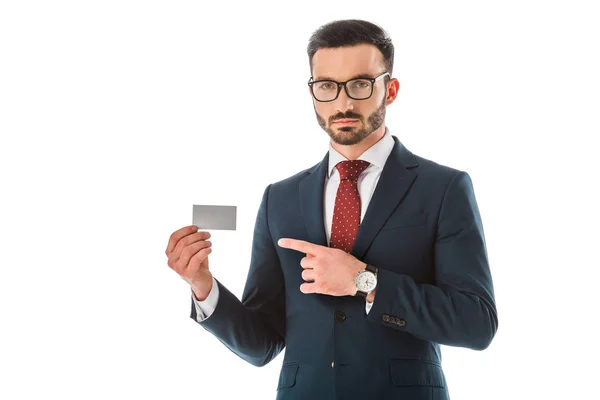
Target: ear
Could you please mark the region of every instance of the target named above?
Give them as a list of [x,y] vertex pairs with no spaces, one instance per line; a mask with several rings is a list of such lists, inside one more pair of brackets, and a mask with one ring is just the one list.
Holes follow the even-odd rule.
[[386,94],[386,96],[389,102],[389,103],[386,104],[389,105],[395,100],[398,95],[398,94],[400,87],[400,83],[397,78],[392,78],[388,84],[389,85],[388,90]]

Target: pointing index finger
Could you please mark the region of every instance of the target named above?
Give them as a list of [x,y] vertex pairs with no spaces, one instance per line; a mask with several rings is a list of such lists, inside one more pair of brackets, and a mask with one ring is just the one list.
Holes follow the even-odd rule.
[[311,243],[306,241],[288,238],[282,238],[278,240],[278,245],[282,247],[291,249],[299,251],[307,254],[316,255],[318,254],[320,250],[318,245]]

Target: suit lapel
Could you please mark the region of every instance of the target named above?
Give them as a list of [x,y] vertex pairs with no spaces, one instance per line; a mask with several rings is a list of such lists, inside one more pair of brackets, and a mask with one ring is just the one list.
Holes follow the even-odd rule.
[[324,196],[324,184],[328,166],[329,153],[327,152],[321,163],[314,166],[307,177],[300,181],[299,188],[300,211],[309,237],[309,242],[324,246],[328,246],[324,225],[324,210],[323,206]]
[[[356,239],[350,254],[361,260],[382,226],[405,196],[417,175],[412,169],[418,165],[413,154],[405,148],[396,136],[392,135],[395,143],[384,167],[368,207],[359,227]],[[303,179],[299,185],[300,209],[309,237],[310,242],[324,246],[328,246],[324,226],[324,184],[327,171],[329,154],[327,153],[323,160],[309,171],[310,175]]]
[[396,137],[392,135],[395,142],[394,146],[385,164],[374,192],[358,230],[356,239],[350,253],[359,259],[362,259],[378,232],[395,209],[402,200],[412,184],[417,175],[415,171],[407,168],[417,167],[415,158],[400,142]]

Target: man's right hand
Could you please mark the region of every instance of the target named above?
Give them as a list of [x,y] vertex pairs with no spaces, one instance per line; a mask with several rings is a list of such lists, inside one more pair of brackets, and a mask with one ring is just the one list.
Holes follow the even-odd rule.
[[169,240],[167,248],[165,252],[168,258],[168,266],[180,275],[191,287],[196,297],[201,301],[206,299],[212,288],[212,275],[209,269],[208,255],[212,251],[211,247],[212,243],[206,239],[210,238],[210,233],[203,231],[196,231],[199,229],[194,225],[190,225],[182,228],[172,233]]

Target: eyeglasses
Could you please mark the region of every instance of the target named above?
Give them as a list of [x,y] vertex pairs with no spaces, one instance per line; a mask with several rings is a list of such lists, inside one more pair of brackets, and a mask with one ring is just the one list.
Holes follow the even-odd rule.
[[386,75],[390,76],[389,72],[385,72],[374,78],[356,78],[343,82],[339,82],[332,80],[322,80],[312,81],[312,76],[309,80],[308,85],[311,87],[313,96],[318,102],[327,102],[335,100],[339,95],[342,86],[344,86],[347,96],[356,100],[364,100],[370,98],[373,92],[373,87],[376,82]]

